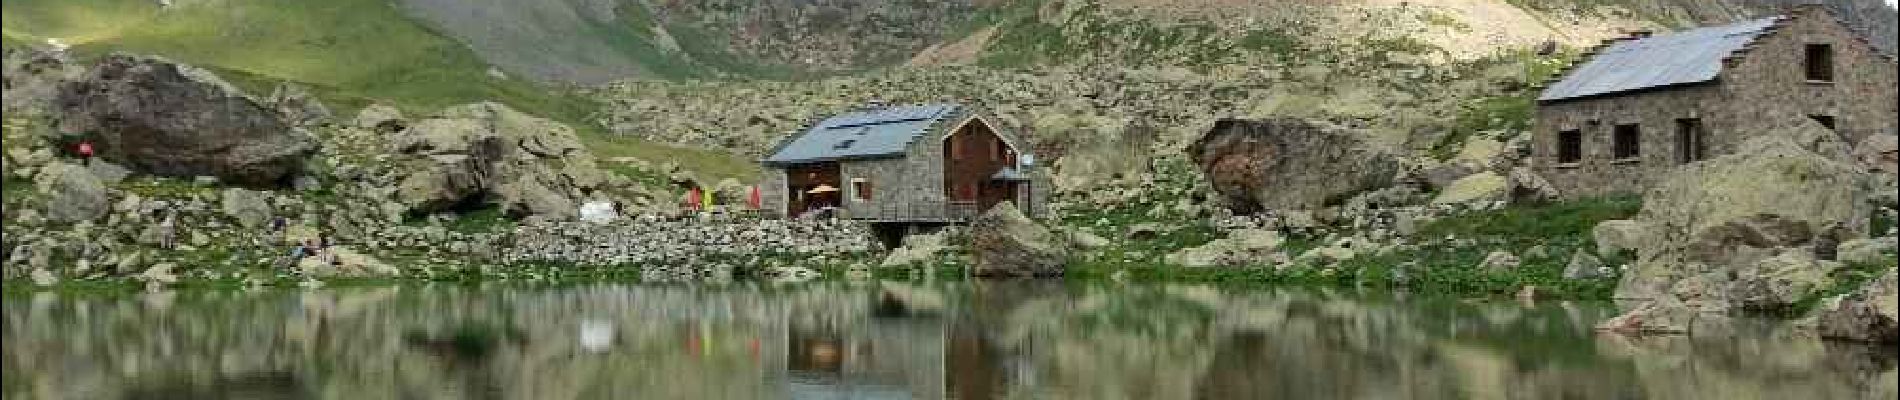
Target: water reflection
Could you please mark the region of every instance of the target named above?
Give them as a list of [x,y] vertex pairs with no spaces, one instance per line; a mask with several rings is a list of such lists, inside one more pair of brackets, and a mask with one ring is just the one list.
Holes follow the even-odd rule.
[[1075,398],[1079,399],[1414,398],[1492,399],[1599,398],[1615,399],[1894,398],[1895,350],[1827,343],[1768,325],[1735,320],[1720,337],[1631,338],[1593,335],[1589,327],[1615,310],[1598,304],[1478,302],[1322,291],[1245,291],[1196,286],[1069,286],[1046,282],[966,284],[824,284],[790,287],[601,286],[566,288],[423,286],[263,292],[174,292],[99,298],[9,295],[4,304],[4,394],[10,398],[79,398],[556,399],[585,398],[734,399]]

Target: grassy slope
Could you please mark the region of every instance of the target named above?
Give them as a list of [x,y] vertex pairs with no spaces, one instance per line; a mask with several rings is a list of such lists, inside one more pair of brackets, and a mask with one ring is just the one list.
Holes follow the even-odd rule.
[[749,178],[754,173],[748,162],[719,152],[680,149],[629,139],[608,137],[584,121],[597,105],[585,98],[529,82],[488,76],[488,65],[466,47],[402,16],[389,2],[378,0],[256,0],[191,3],[163,11],[148,0],[9,0],[4,3],[4,33],[9,42],[38,42],[51,37],[72,45],[80,55],[92,56],[114,51],[158,54],[184,62],[211,68],[250,91],[263,91],[276,81],[294,81],[310,86],[327,102],[347,112],[373,101],[387,103],[414,111],[432,110],[451,105],[486,100],[503,102],[529,113],[555,118],[578,127],[601,157],[635,156],[658,162],[671,161],[711,176]]

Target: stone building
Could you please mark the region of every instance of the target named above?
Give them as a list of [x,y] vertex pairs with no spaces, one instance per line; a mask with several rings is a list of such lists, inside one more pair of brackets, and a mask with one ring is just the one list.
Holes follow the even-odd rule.
[[1851,144],[1870,136],[1896,130],[1896,63],[1892,55],[1880,52],[1821,6],[1798,6],[1785,15],[1659,35],[1638,32],[1628,37],[1604,42],[1544,90],[1539,97],[1532,143],[1535,169],[1569,198],[1640,192],[1676,166],[1731,152],[1749,137],[1811,121],[1834,130]]
[[956,104],[927,104],[899,106],[868,106],[826,118],[780,142],[762,162],[768,170],[760,193],[765,211],[786,216],[798,216],[827,209],[844,218],[895,223],[949,223],[966,221],[1000,202],[1009,201],[1036,217],[1049,187],[1036,170],[1026,142],[996,124],[977,108]]

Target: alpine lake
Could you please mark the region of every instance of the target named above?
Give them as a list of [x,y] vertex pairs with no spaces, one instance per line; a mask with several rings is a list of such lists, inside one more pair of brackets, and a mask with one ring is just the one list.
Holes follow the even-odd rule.
[[822,281],[802,283],[512,285],[508,284],[399,284],[311,289],[193,290],[111,293],[8,292],[3,307],[5,398],[140,399],[941,399],[1785,399],[1894,398],[1896,349],[1822,340],[1775,322],[1736,319],[1708,323],[1691,336],[1628,336],[1594,332],[1593,325],[1618,311],[1611,303],[1429,297],[1379,291],[1051,281]]

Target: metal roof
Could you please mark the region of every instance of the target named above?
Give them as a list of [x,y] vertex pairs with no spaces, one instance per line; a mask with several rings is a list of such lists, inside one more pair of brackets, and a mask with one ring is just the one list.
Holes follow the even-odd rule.
[[1556,101],[1677,85],[1714,81],[1722,70],[1724,59],[1756,40],[1783,17],[1770,17],[1720,26],[1701,28],[1614,43],[1580,66],[1570,71],[1564,79],[1548,87],[1537,101]]
[[959,106],[954,104],[924,104],[887,107],[849,112],[829,117],[783,143],[763,162],[767,164],[786,164],[858,158],[872,158],[904,154],[914,140],[928,131],[938,122],[955,114]]

